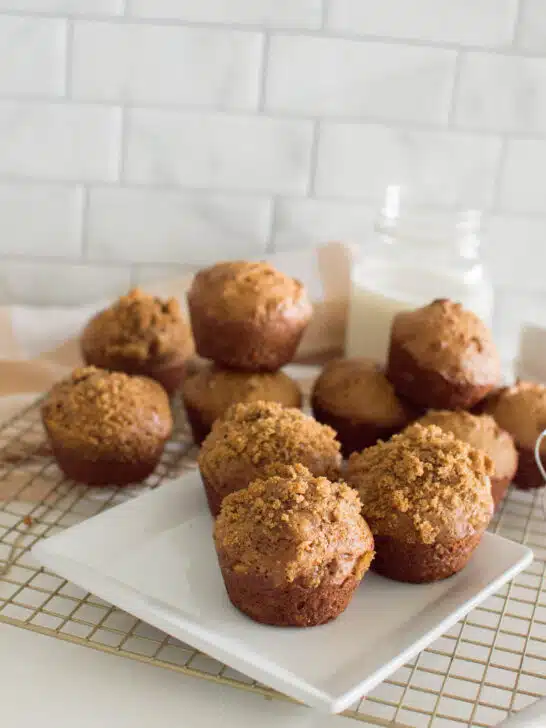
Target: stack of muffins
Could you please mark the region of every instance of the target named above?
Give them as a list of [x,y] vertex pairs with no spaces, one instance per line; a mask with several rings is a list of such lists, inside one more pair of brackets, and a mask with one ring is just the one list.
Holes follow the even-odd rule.
[[332,429],[300,411],[301,391],[279,368],[292,359],[312,312],[303,284],[262,263],[235,262],[218,264],[197,274],[187,297],[197,352],[214,363],[185,381],[182,391],[187,412],[196,440],[203,440],[198,461],[210,510],[215,517],[215,543],[226,590],[233,604],[257,622],[298,627],[321,624],[338,616],[345,609],[374,556],[373,537],[361,514],[358,494],[339,480],[341,464],[340,446]]
[[311,316],[312,308],[303,285],[298,281],[283,274],[267,263],[234,261],[217,264],[197,273],[188,294],[188,304],[197,353],[210,362],[187,378],[182,386],[182,396],[195,441],[200,444],[210,431],[213,423],[235,402],[273,401],[288,407],[302,407],[302,393],[297,383],[279,370],[292,359]]
[[94,318],[82,334],[82,348],[87,366],[54,387],[43,405],[43,420],[59,465],[70,478],[91,484],[126,483],[141,480],[153,470],[173,427],[168,394],[180,387],[195,440],[202,443],[198,463],[209,507],[215,519],[214,539],[226,591],[235,606],[258,623],[303,627],[325,623],[343,612],[368,568],[397,580],[424,584],[459,572],[470,559],[513,477],[523,488],[540,486],[531,452],[538,433],[546,424],[546,389],[526,382],[500,390],[500,363],[490,332],[476,316],[449,300],[437,300],[420,309],[399,314],[394,320],[386,369],[364,359],[333,361],[326,365],[315,383],[311,401],[315,418],[301,411],[302,391],[279,368],[291,360],[312,313],[304,286],[264,263],[232,262],[218,264],[197,273],[187,297],[196,351],[209,362],[191,372],[187,364],[194,342],[176,304],[134,291]]
[[62,471],[71,479],[91,485],[125,485],[144,480],[156,467],[173,427],[169,397],[179,386],[186,373],[194,348],[190,327],[184,318],[175,299],[163,300],[134,289],[107,308],[94,316],[83,330],[80,342],[82,357],[87,366],[75,370],[70,377],[54,386],[42,406],[42,419],[54,454]]

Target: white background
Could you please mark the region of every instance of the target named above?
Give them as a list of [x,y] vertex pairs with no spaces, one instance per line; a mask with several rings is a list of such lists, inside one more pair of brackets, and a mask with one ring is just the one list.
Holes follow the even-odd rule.
[[175,265],[199,264],[228,256],[256,257],[264,252],[315,244],[331,239],[360,240],[367,234],[386,182],[408,182],[425,201],[436,205],[484,207],[492,216],[487,258],[501,292],[523,289],[534,298],[544,290],[546,213],[546,12],[543,0],[55,0],[0,0],[0,301],[73,303],[116,293],[131,284],[173,272]]

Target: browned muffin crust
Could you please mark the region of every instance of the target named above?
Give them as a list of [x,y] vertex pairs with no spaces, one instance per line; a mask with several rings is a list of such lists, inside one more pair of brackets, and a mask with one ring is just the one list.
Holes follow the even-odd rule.
[[[489,475],[493,473],[493,464],[489,457],[434,425],[424,427],[415,423],[386,443],[381,443],[350,457],[347,474],[347,481],[359,490],[362,502],[362,511],[376,539],[377,559],[374,568],[387,577],[418,582],[445,578],[464,566],[494,513]],[[406,571],[401,567],[411,562],[411,568]]]
[[215,515],[219,512],[222,499],[229,493],[246,487],[253,481],[279,465],[303,464],[316,476],[325,476],[335,480],[338,476],[341,462],[340,447],[333,430],[294,408],[285,408],[277,403],[260,401],[256,402],[236,404],[229,408],[223,417],[215,422],[210,433],[204,441],[198,457],[198,462],[211,510]]
[[475,415],[465,411],[430,411],[418,421],[422,426],[436,425],[446,432],[450,432],[457,438],[469,444],[473,447],[484,451],[493,460],[494,474],[491,479],[492,491],[494,501],[497,506],[504,496],[509,483],[513,480],[518,464],[518,454],[513,439],[509,433],[499,427],[494,418],[487,414]]
[[[541,432],[546,428],[546,386],[538,383],[524,381],[520,381],[514,385],[501,389],[485,405],[485,409],[496,421],[499,425],[512,435],[519,453],[519,464],[514,483],[521,489],[530,489],[542,487],[544,482],[534,458],[534,450],[536,441]],[[540,451],[543,461],[546,456],[546,443],[542,442]]]
[[397,314],[393,321],[387,367],[387,375],[399,394],[405,396],[419,406],[441,409],[469,409],[482,399],[499,384],[501,376],[500,359],[489,330],[476,315],[448,299],[439,299],[426,306],[416,310]]
[[311,400],[314,415],[319,421],[329,425],[336,431],[342,446],[342,452],[346,456],[353,452],[375,444],[378,439],[386,439],[406,426],[416,415],[396,394],[392,385],[387,379],[381,368],[373,361],[363,358],[337,359],[327,363],[314,384]]
[[292,359],[304,330],[311,316],[312,308],[302,283],[285,275],[266,263],[262,262],[235,261],[219,263],[196,274],[188,294],[188,304],[198,354],[224,366],[250,371],[275,371]]
[[356,491],[343,483],[333,483],[323,477],[316,478],[302,465],[280,468],[278,475],[253,482],[249,487],[231,494],[224,501],[215,525],[214,537],[220,565],[228,593],[234,605],[257,621],[277,625],[308,626],[323,623],[336,617],[344,609],[373,558],[373,537],[360,512],[360,502]]
[[266,401],[278,402],[284,406],[301,408],[302,402],[302,393],[298,384],[283,372],[245,372],[220,368],[213,364],[209,364],[186,377],[181,390],[184,403],[195,441],[199,443],[207,436],[215,420],[224,414],[231,405],[239,402]]
[[133,377],[120,372],[110,372],[92,367],[75,369],[70,377],[54,385],[42,406],[42,419],[54,453],[62,470],[74,480],[96,485],[111,484],[123,484],[140,481],[152,472],[172,431],[172,418],[167,396],[163,388],[153,380],[137,376]]
[[87,364],[108,369],[149,376],[157,380],[171,393],[178,386],[184,374],[184,365],[194,352],[193,339],[188,322],[183,318],[178,301],[172,298],[165,300],[149,295],[138,289],[133,289],[110,307],[98,313],[89,321],[81,336],[82,355]]

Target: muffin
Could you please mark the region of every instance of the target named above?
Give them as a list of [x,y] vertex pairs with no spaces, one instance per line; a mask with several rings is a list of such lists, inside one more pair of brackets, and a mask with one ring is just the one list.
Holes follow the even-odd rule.
[[189,311],[198,354],[226,367],[250,371],[275,371],[292,359],[312,313],[312,308],[302,283],[285,275],[266,263],[238,261],[220,263],[196,273],[188,295]]
[[165,300],[148,295],[138,289],[134,289],[111,306],[95,315],[86,326],[81,337],[81,352],[86,364],[106,369],[147,376],[157,380],[170,393],[177,389],[184,377],[187,361],[194,352],[193,340],[188,322],[182,316],[178,302],[172,298]]
[[86,367],[75,370],[70,377],[54,385],[42,406],[42,420],[58,465],[68,478],[91,485],[122,485],[142,481],[155,469],[172,430],[172,419],[168,398],[163,388],[156,382],[148,378]]
[[512,481],[516,472],[518,463],[518,455],[513,439],[509,433],[499,427],[493,418],[486,414],[474,415],[464,411],[432,411],[417,421],[423,426],[436,425],[446,432],[451,432],[457,438],[469,444],[474,448],[482,450],[491,458],[494,468],[494,473],[491,479],[492,495],[496,507],[502,501],[509,485]]
[[347,457],[353,452],[375,444],[378,439],[387,439],[410,423],[417,416],[400,400],[379,366],[370,360],[362,358],[356,359],[338,359],[327,363],[315,383],[311,398],[313,413],[317,420],[332,427],[336,432],[341,445],[343,455]]
[[258,401],[251,403],[238,403],[229,408],[223,417],[215,422],[210,433],[204,441],[198,457],[198,462],[211,511],[214,515],[218,514],[223,498],[229,493],[245,488],[254,480],[270,473],[277,465],[291,465],[299,463],[307,467],[314,476],[324,476],[332,480],[338,478],[341,461],[340,447],[333,430],[295,408],[284,408],[278,403]]
[[493,473],[493,463],[487,455],[434,425],[426,427],[414,423],[387,442],[378,444],[358,454],[354,453],[348,461],[347,483],[358,489],[362,502],[362,513],[374,535],[376,554],[373,567],[380,574],[399,581],[416,583],[431,582],[449,577],[459,571],[466,565],[491,519],[494,507],[489,476]]
[[489,330],[475,314],[466,310],[459,304],[446,299],[439,299],[426,306],[413,311],[399,313],[393,318],[387,367],[387,376],[399,394],[422,407],[440,409],[469,409],[483,398],[500,383],[501,373],[500,359]]
[[[495,419],[499,426],[505,429],[514,439],[519,455],[519,462],[514,482],[519,489],[534,489],[544,486],[544,481],[536,464],[534,454],[535,443],[539,435],[546,427],[546,386],[532,382],[520,381],[513,386],[502,389],[486,402],[486,411]],[[546,455],[546,442],[542,442],[540,452],[544,462]]]
[[259,401],[275,401],[287,407],[302,407],[302,393],[297,383],[281,371],[275,372],[244,372],[220,368],[215,365],[208,365],[186,377],[181,390],[184,403],[195,441],[199,444],[208,435],[214,421],[223,414],[233,403]]
[[280,626],[308,627],[325,623],[337,617],[346,609],[356,588],[373,559],[374,545],[372,533],[360,513],[360,502],[356,492],[344,483],[332,482],[323,477],[314,477],[302,464],[281,469],[278,475],[254,481],[250,486],[227,496],[215,524],[214,537],[219,563],[227,592],[233,605],[257,622]]

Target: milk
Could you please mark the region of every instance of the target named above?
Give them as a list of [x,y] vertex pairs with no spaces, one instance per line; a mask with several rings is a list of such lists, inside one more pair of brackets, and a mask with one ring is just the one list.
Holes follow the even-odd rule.
[[353,265],[345,352],[348,357],[365,356],[384,364],[387,357],[392,319],[397,313],[422,306],[437,298],[448,298],[461,303],[466,308],[475,312],[487,325],[491,325],[493,302],[492,288],[481,281],[476,285],[481,273],[477,267],[474,277],[467,270],[463,276],[460,271],[431,271],[408,265],[393,266],[377,261],[367,261]]

